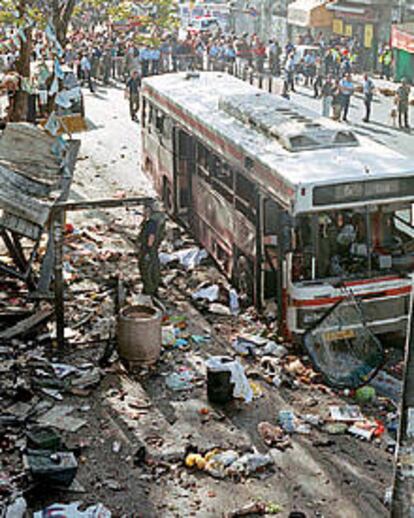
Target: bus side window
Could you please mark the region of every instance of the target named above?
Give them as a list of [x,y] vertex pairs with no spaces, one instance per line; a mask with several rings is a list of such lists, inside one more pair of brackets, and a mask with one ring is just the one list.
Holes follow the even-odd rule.
[[235,190],[236,198],[236,209],[242,213],[251,221],[255,224],[256,218],[256,192],[255,185],[243,175],[241,173],[237,173],[236,178],[236,186]]
[[234,174],[233,170],[225,161],[221,161],[220,167],[215,170],[213,174],[219,182],[225,185],[229,189],[233,192],[234,186],[233,187]]
[[277,235],[279,232],[279,216],[280,208],[277,203],[270,199],[265,199],[264,216],[264,235]]
[[213,185],[215,190],[221,194],[231,205],[234,201],[233,176],[233,171],[229,165],[214,154],[211,154],[210,166],[210,171]]
[[197,171],[198,175],[204,179],[204,180],[209,181],[210,174],[209,169],[210,157],[210,153],[207,148],[200,143],[197,143]]
[[152,129],[154,114],[154,109],[153,105],[149,103],[148,118],[148,130],[151,134]]
[[145,97],[143,97],[142,108],[141,114],[142,126],[144,129],[146,126],[147,106],[147,101]]
[[156,113],[155,125],[156,129],[160,136],[163,136],[164,128],[164,114],[159,110],[157,110]]
[[221,167],[221,161],[215,154],[211,153],[209,156],[209,166],[208,168],[210,173],[212,177],[218,178],[220,177]]
[[256,191],[254,183],[253,183],[243,175],[240,173],[238,173],[236,179],[236,195],[246,202],[252,210],[256,210]]

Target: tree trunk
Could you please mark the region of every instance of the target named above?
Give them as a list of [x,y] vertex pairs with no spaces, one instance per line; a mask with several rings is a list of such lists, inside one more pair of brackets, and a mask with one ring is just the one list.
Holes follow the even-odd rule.
[[66,46],[67,40],[67,34],[69,26],[77,1],[78,0],[68,0],[64,5],[64,7],[60,8],[58,0],[53,0],[53,21],[56,32],[57,38],[63,48]]
[[[25,121],[27,117],[28,105],[28,93],[22,90],[22,79],[30,80],[30,69],[32,46],[32,29],[28,27],[25,31],[26,41],[21,40],[20,45],[20,49],[18,58],[16,62],[16,70],[20,77],[19,86],[15,94],[12,109],[10,115],[10,120],[13,122]],[[21,21],[23,21],[28,5],[27,0],[20,0],[18,5],[19,17]]]

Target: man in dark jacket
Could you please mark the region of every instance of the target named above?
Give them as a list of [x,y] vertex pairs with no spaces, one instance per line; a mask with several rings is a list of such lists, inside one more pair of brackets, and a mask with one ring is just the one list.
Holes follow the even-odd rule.
[[159,202],[155,202],[145,207],[144,220],[141,226],[137,242],[138,246],[138,252],[139,268],[143,284],[143,294],[151,296],[156,296],[160,281],[160,266],[158,254],[159,247],[165,235],[166,215],[162,212]]

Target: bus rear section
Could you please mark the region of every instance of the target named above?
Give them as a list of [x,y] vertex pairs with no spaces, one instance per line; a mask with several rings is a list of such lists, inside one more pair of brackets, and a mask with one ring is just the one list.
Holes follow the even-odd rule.
[[301,107],[260,91],[226,74],[204,73],[197,77],[175,74],[144,80],[142,109],[143,169],[151,176],[168,212],[178,218],[208,251],[222,270],[238,289],[243,303],[258,306],[275,305],[281,333],[286,337],[301,336],[325,316],[333,306],[343,300],[355,300],[361,308],[361,319],[376,333],[405,333],[409,308],[414,251],[411,205],[414,201],[414,175],[408,160],[366,138],[359,141],[353,133],[339,124],[324,121]]

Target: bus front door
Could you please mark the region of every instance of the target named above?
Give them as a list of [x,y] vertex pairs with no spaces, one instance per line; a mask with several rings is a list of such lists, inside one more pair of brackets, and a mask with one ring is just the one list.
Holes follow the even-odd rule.
[[265,299],[275,299],[278,310],[279,329],[282,331],[285,324],[286,312],[284,296],[285,294],[286,282],[284,281],[286,264],[285,255],[289,246],[289,224],[287,215],[283,208],[274,201],[270,199],[264,199],[262,209],[263,218],[262,223],[263,234],[262,241],[263,274],[263,294]]
[[181,129],[176,128],[174,132],[174,190],[175,194],[174,201],[176,214],[182,217],[185,223],[186,218],[189,214],[189,209],[191,205],[192,176],[195,169],[195,139]]

